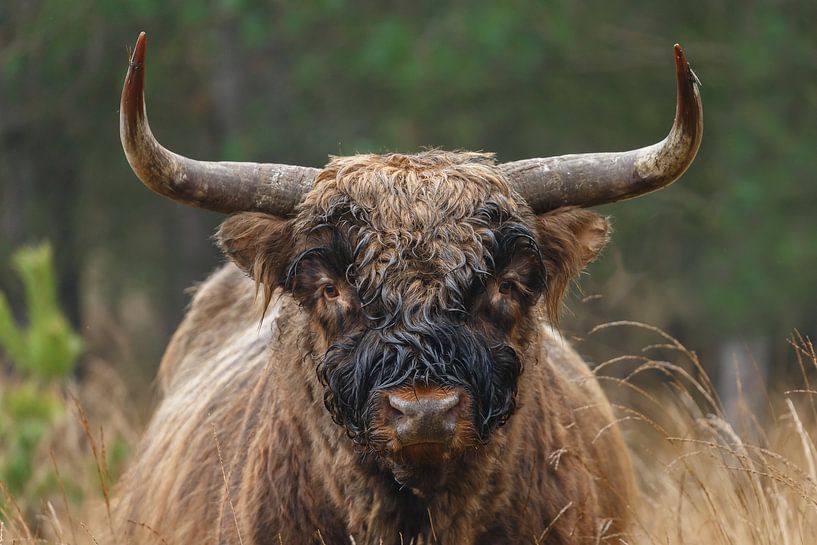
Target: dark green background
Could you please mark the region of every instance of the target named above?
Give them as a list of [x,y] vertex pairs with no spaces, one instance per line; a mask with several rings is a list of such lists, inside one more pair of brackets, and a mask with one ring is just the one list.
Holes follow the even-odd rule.
[[762,341],[775,361],[786,354],[786,338],[795,327],[807,334],[817,333],[817,183],[814,172],[817,128],[817,3],[812,0],[651,2],[504,1],[302,2],[143,0],[125,3],[110,0],[5,0],[0,6],[0,286],[19,306],[21,289],[7,266],[10,251],[24,243],[51,239],[57,255],[63,304],[88,340],[91,353],[116,362],[135,364],[148,376],[187,302],[184,288],[204,278],[221,260],[208,238],[221,218],[216,214],[183,208],[150,193],[133,177],[119,146],[117,108],[128,51],[141,30],[148,31],[148,101],[153,132],[171,149],[196,158],[268,161],[322,166],[330,154],[418,150],[424,146],[495,151],[501,161],[574,152],[621,150],[653,143],[665,136],[674,112],[673,44],[680,41],[702,82],[706,127],[699,157],[680,183],[655,195],[602,209],[614,217],[615,239],[581,282],[589,301],[573,296],[563,326],[572,334],[609,319],[635,319],[666,328],[691,348],[714,355],[726,340]]

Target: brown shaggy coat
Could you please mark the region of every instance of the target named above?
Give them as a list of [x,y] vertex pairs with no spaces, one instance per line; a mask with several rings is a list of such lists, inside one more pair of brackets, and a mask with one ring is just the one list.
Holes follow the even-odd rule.
[[[510,190],[488,155],[431,151],[416,155],[360,156],[334,159],[318,178],[295,220],[284,220],[256,214],[240,214],[227,220],[219,235],[222,246],[235,263],[225,265],[199,287],[187,314],[168,347],[158,374],[163,398],[117,494],[117,528],[131,543],[204,544],[408,544],[595,543],[625,530],[632,499],[632,477],[628,456],[608,404],[589,368],[550,326],[565,287],[607,241],[606,220],[583,210],[561,210],[536,217]],[[377,456],[356,446],[324,407],[325,390],[314,370],[333,336],[333,323],[322,304],[307,305],[296,288],[281,288],[288,263],[307,243],[310,230],[323,221],[350,224],[356,237],[373,232],[358,268],[360,292],[371,286],[401,294],[407,314],[455,306],[449,289],[452,281],[467,283],[475,272],[486,268],[483,240],[491,226],[476,218],[477,210],[489,203],[534,229],[548,276],[547,290],[528,309],[508,302],[514,323],[508,335],[525,368],[518,382],[516,412],[483,443],[475,443],[438,490],[430,494],[401,485],[377,462]],[[484,306],[499,298],[497,287],[489,281],[479,296]],[[341,303],[353,306],[355,293],[339,279]],[[268,296],[259,298],[256,280]]]

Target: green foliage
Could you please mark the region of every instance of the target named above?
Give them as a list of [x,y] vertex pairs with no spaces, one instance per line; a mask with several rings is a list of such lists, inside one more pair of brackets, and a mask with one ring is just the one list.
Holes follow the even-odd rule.
[[4,482],[15,495],[23,494],[29,484],[34,473],[34,455],[41,441],[55,420],[64,410],[61,399],[52,391],[28,382],[23,382],[9,387],[0,387],[0,481]]
[[50,245],[42,244],[38,246],[24,248],[17,251],[11,260],[24,286],[28,323],[25,328],[16,324],[6,297],[0,291],[0,347],[4,350],[14,368],[28,378],[45,381],[50,381],[63,378],[71,372],[83,348],[82,340],[71,328],[58,306],[57,297],[57,286]]
[[41,442],[56,420],[65,410],[60,380],[66,378],[72,370],[82,350],[82,340],[71,328],[60,310],[57,300],[57,288],[51,250],[48,244],[19,249],[13,256],[13,265],[24,286],[28,322],[25,326],[17,325],[5,296],[0,292],[0,345],[11,365],[11,375],[0,367],[3,378],[0,382],[0,479],[14,495],[21,495],[24,501],[26,492],[35,490],[41,494],[43,485],[53,481],[47,474],[33,482],[35,454]]

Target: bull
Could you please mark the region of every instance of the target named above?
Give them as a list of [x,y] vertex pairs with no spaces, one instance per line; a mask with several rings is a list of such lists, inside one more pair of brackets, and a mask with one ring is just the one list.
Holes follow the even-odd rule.
[[230,261],[197,288],[190,308],[168,346],[158,371],[162,399],[116,492],[115,525],[132,542],[180,543],[305,544],[309,543],[408,544],[594,543],[626,532],[635,501],[633,471],[610,405],[590,370],[554,328],[565,288],[603,248],[610,232],[607,219],[586,209],[660,189],[680,177],[694,159],[702,136],[702,107],[695,77],[678,45],[674,49],[677,84],[676,116],[668,137],[655,145],[620,153],[593,153],[497,163],[492,154],[433,150],[420,153],[333,157],[323,170],[289,165],[196,161],[168,151],[156,141],[148,125],[144,97],[146,40],[143,32],[136,43],[121,96],[120,137],[130,166],[147,187],[177,202],[230,214],[215,237]]

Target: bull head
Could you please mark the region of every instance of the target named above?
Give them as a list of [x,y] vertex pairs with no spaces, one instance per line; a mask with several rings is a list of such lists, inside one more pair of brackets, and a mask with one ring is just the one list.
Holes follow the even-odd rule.
[[121,99],[120,136],[128,160],[138,177],[152,190],[184,204],[235,214],[222,224],[218,237],[221,247],[235,263],[266,288],[267,297],[279,287],[293,296],[308,317],[308,356],[317,361],[318,381],[315,386],[333,417],[353,437],[390,461],[394,474],[407,479],[418,474],[403,469],[451,460],[487,439],[513,415],[523,363],[534,363],[543,320],[554,321],[565,286],[606,244],[607,220],[582,208],[634,197],[669,185],[687,169],[700,146],[703,124],[697,81],[679,45],[674,47],[678,94],[675,121],[667,138],[656,144],[627,152],[580,154],[496,164],[491,154],[433,151],[412,155],[362,155],[334,158],[323,170],[286,165],[195,161],[170,152],[155,140],[148,125],[144,99],[145,35],[141,33],[132,56]]

